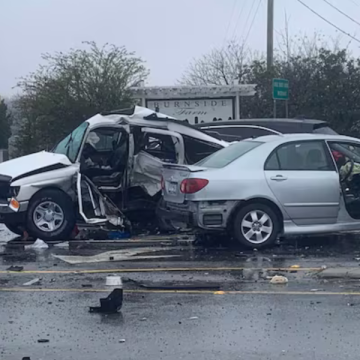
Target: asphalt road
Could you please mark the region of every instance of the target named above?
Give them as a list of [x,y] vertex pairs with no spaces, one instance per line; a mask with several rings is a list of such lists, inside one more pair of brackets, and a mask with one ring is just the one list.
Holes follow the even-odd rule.
[[[295,239],[271,249],[260,251],[214,245],[208,247],[176,244],[166,246],[156,254],[177,255],[173,258],[136,260],[136,256],[128,261],[107,261],[72,265],[52,255],[93,256],[114,249],[127,250],[126,244],[100,244],[70,245],[69,249],[52,247],[39,251],[6,245],[0,250],[0,359],[21,359],[27,356],[32,360],[73,359],[207,359],[356,359],[359,353],[358,328],[360,317],[360,281],[350,279],[324,279],[317,277],[324,267],[348,266],[354,268],[359,267],[360,246],[357,234],[343,238],[329,238]],[[88,313],[89,306],[98,306],[100,297],[106,297],[112,290],[105,285],[105,276],[116,272],[123,277],[125,294],[123,308],[119,314],[107,315]],[[271,285],[268,279],[275,274],[285,275],[289,281],[286,285]],[[198,290],[196,286],[219,284],[221,290]],[[164,286],[175,286],[169,290],[149,290],[141,286]],[[7,272],[10,265],[24,267],[22,272]],[[23,284],[34,278],[40,278],[40,284],[28,286]],[[178,285],[195,287],[189,290],[176,291]],[[153,245],[159,246],[165,240],[157,239]],[[50,341],[39,344],[38,339],[45,339]]]

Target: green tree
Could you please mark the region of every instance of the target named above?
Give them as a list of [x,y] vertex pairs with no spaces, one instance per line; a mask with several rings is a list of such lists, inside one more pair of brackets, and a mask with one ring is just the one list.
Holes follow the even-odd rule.
[[[257,84],[257,94],[253,97],[245,97],[241,99],[241,118],[273,117],[272,79],[276,77],[288,79],[290,87],[289,116],[294,117],[302,114],[309,118],[322,119],[328,121],[333,128],[344,134],[360,135],[360,59],[352,57],[346,49],[341,49],[336,42],[332,47],[326,45],[320,35],[313,38],[300,37],[296,40],[290,41],[284,36],[284,46],[276,50],[273,69],[268,70],[265,59],[261,56],[250,59],[244,49],[241,57],[234,55],[232,47],[223,50],[221,56],[216,49],[192,63],[182,79],[184,83],[196,85],[230,84],[234,82],[242,84]],[[277,117],[285,117],[285,104],[279,101],[277,105]],[[239,44],[238,49],[243,48]]]
[[15,146],[18,155],[24,154],[43,149],[48,149],[86,119],[101,111],[131,106],[134,102],[128,88],[147,78],[148,72],[143,61],[125,48],[107,44],[100,48],[93,42],[85,42],[85,49],[71,49],[68,53],[43,54],[44,64],[35,72],[20,80],[18,84],[23,93],[16,101],[15,105],[21,119]]
[[7,105],[5,102],[5,100],[0,98],[0,149],[7,149],[8,147],[8,140],[10,136],[10,132],[11,118]]

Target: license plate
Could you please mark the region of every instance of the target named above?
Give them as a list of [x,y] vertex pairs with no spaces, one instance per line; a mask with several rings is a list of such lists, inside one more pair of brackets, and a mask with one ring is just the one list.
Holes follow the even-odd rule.
[[175,183],[169,183],[168,186],[168,193],[171,194],[177,194],[177,184]]

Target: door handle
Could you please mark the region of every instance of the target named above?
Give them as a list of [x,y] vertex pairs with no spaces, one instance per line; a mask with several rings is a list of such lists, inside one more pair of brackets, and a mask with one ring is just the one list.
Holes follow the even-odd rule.
[[278,175],[270,177],[271,180],[278,181],[283,181],[287,180],[287,177],[286,177],[282,175]]

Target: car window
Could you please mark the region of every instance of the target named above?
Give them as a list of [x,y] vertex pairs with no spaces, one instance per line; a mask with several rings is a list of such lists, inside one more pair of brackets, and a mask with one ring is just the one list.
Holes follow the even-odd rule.
[[327,126],[323,126],[315,128],[314,127],[313,133],[325,134],[332,135],[337,135],[338,133],[336,132],[331,128]]
[[202,166],[210,168],[220,168],[224,167],[228,165],[235,160],[257,147],[264,143],[260,142],[254,141],[242,141],[230,145],[227,147],[220,150],[196,164],[198,166]]
[[86,122],[84,122],[81,124],[53,148],[52,151],[54,153],[66,155],[70,161],[74,163],[77,157],[79,151],[85,134],[89,124]]
[[311,171],[331,171],[335,170],[329,153],[323,141],[307,141],[305,142],[295,142],[284,144],[277,148],[268,158],[265,164],[265,170],[277,170],[300,171],[306,170]]
[[338,152],[344,156],[345,158],[350,159],[358,163],[360,163],[360,144],[354,143],[335,142],[329,141],[329,145],[332,151],[333,156],[336,162],[337,162],[336,152]]
[[144,136],[143,144],[141,148],[144,151],[155,157],[156,157],[165,162],[177,162],[177,157],[175,145],[174,141],[178,140],[169,135],[161,134],[150,133],[146,133]]
[[90,143],[96,150],[100,152],[111,151],[116,148],[122,134],[118,129],[97,129],[90,132],[86,141]]
[[223,148],[221,145],[212,143],[205,141],[197,139],[184,135],[183,135],[185,150],[185,156],[187,164],[192,164],[196,163],[201,160]]

